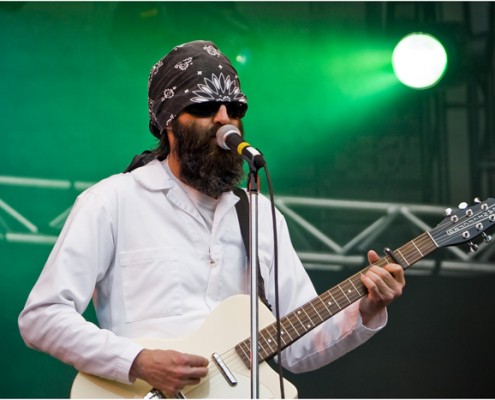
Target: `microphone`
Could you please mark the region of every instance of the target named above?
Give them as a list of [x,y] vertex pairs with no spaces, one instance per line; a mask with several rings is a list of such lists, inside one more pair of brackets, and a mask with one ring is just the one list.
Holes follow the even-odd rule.
[[239,130],[236,126],[228,124],[219,128],[216,133],[217,144],[222,148],[226,150],[230,150],[236,152],[242,156],[251,166],[257,170],[261,168],[265,165],[265,161],[263,155],[256,149],[251,146],[248,142],[244,141]]

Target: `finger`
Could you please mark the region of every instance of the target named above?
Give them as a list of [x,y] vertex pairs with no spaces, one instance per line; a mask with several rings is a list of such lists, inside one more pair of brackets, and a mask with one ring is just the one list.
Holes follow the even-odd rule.
[[374,280],[370,278],[370,277],[367,272],[366,274],[361,275],[361,279],[367,290],[369,295],[370,295],[374,298],[380,295],[380,293],[376,284]]
[[371,293],[379,297],[383,297],[387,298],[394,295],[394,293],[400,290],[400,285],[392,276],[388,271],[379,267],[373,266],[366,272],[365,276],[372,282],[365,283],[365,285]]
[[380,258],[378,254],[373,250],[369,250],[367,255],[369,263],[372,264],[378,262]]
[[184,372],[184,377],[188,379],[193,378],[193,379],[197,379],[205,377],[208,373],[208,368],[206,367],[188,367]]
[[399,283],[403,286],[405,285],[405,279],[404,270],[400,265],[396,264],[388,264],[383,268],[387,271],[388,271],[395,281]]
[[367,270],[366,275],[371,279],[378,285],[381,282],[385,282],[388,284],[393,284],[393,282],[395,282],[394,278],[390,272],[385,268],[380,267],[373,265]]
[[186,378],[188,379],[183,379],[180,383],[180,389],[178,390],[182,390],[187,386],[193,386],[199,384],[201,380],[200,378]]
[[185,358],[184,363],[192,367],[204,367],[208,366],[209,362],[210,361],[206,358],[198,355],[188,354],[184,354]]

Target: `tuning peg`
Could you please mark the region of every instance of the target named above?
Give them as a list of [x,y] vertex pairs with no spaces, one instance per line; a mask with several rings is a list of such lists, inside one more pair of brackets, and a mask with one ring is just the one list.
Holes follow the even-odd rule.
[[485,242],[488,243],[492,240],[492,236],[487,234],[484,232],[481,234]]
[[458,206],[459,209],[466,209],[468,205],[466,202],[461,202]]
[[470,251],[473,252],[473,253],[477,251],[479,246],[471,241],[468,244],[470,248]]
[[474,200],[474,201],[476,204],[480,204],[481,206],[481,210],[486,211],[488,208],[488,204],[486,202],[482,202],[477,196]]
[[447,217],[451,215],[453,211],[451,208],[447,208],[448,209],[445,209],[444,214],[446,217],[447,215]]

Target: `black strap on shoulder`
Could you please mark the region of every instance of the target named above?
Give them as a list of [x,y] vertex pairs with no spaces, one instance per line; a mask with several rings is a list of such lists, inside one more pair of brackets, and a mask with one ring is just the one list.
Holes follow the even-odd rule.
[[[242,189],[236,187],[233,191],[240,199],[240,201],[236,203],[236,209],[240,227],[241,233],[248,258],[249,259],[250,252],[249,249],[249,205],[247,193]],[[263,277],[261,275],[259,260],[256,260],[258,283],[258,295],[263,303],[272,311],[272,308],[268,301],[266,297]]]

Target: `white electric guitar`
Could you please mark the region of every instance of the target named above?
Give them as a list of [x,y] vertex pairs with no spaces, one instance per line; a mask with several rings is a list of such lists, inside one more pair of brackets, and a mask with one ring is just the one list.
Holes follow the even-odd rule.
[[[168,349],[201,355],[209,359],[209,373],[199,384],[186,387],[178,396],[184,398],[249,398],[251,393],[250,370],[250,321],[244,316],[249,315],[250,303],[249,296],[239,295],[227,299],[215,309],[198,332],[190,337],[179,340],[149,339],[136,341],[151,349]],[[471,240],[480,235],[488,242],[491,238],[485,232],[495,224],[495,200],[490,198],[483,202],[478,201],[472,206],[452,212],[436,227],[424,233],[394,251],[386,250],[387,255],[374,264],[382,267],[391,262],[398,263],[405,269],[439,248],[468,243],[473,251],[478,247]],[[281,318],[281,345],[285,348],[314,328],[365,295],[367,291],[361,281],[361,275],[367,271],[367,267],[289,314]],[[163,394],[145,382],[139,380],[133,385],[123,384],[79,372],[71,389],[71,398],[165,398]],[[277,354],[276,337],[277,325],[271,312],[260,302],[259,313],[259,359],[261,363],[259,367],[259,398],[280,398],[280,388],[279,375],[265,362]],[[297,398],[297,390],[290,382],[284,380],[285,398]]]

